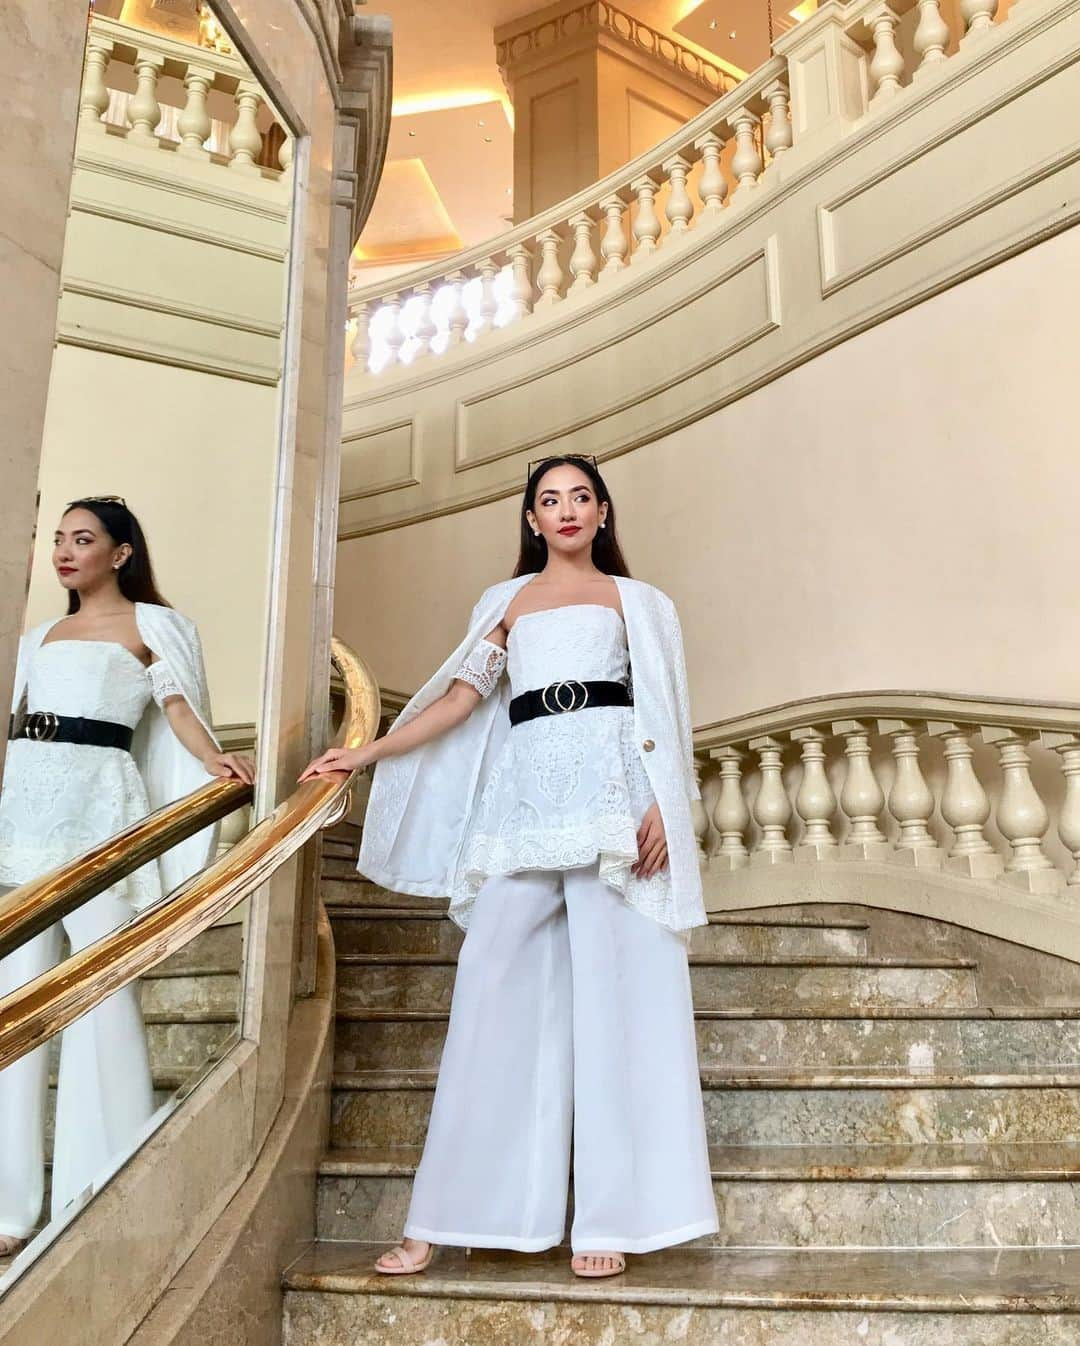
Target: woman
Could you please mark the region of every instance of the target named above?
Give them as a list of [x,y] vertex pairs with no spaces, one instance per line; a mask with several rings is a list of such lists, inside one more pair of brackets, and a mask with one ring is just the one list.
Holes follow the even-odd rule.
[[[213,735],[200,646],[193,623],[171,609],[157,590],[144,533],[121,497],[87,497],[68,504],[54,535],[52,562],[61,585],[68,593],[68,614],[29,631],[20,642],[9,743],[0,802],[0,891],[39,877],[216,775],[253,780],[251,761],[222,751]],[[152,1078],[136,983],[115,993],[64,1031],[61,1044],[52,1175],[51,1213],[55,1216],[127,1151],[154,1110]],[[48,1084],[47,1048],[42,1047],[0,1072],[0,1257],[17,1252],[38,1222],[43,1196],[45,1108]],[[0,962],[0,995],[7,995],[58,962],[64,933],[76,953],[125,922],[208,862],[215,829],[208,829],[103,892]]]
[[376,763],[357,868],[393,890],[450,897],[450,914],[467,932],[460,955],[450,1020],[424,1153],[417,1172],[403,1242],[375,1264],[386,1275],[422,1271],[437,1243],[537,1251],[562,1242],[572,1136],[574,1151],[573,1271],[583,1277],[621,1273],[627,1252],[646,1252],[716,1231],[686,953],[686,931],[706,921],[690,807],[697,796],[681,635],[675,607],[658,589],[630,579],[616,538],[613,503],[594,462],[574,455],[543,460],[529,475],[521,512],[521,552],[514,578],[484,592],[465,640],[405,707],[386,736],[358,750],[331,750],[307,767],[306,776]]

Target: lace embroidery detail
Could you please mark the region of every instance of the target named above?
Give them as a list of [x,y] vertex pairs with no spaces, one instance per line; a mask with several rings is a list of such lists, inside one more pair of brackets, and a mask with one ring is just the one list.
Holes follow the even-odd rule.
[[485,698],[494,690],[507,663],[507,650],[485,639],[481,639],[468,654],[453,676],[464,681],[473,687]]
[[[132,755],[122,750],[61,742],[40,744],[20,739],[9,744],[0,803],[0,885],[18,885],[66,862],[145,816],[150,811],[146,788]],[[36,653],[28,669],[27,708],[111,721],[136,727],[151,698],[149,672],[131,652],[112,642],[66,641],[44,644]],[[107,890],[141,908],[161,898],[158,864],[152,861]]]
[[157,660],[148,667],[148,673],[151,693],[157,705],[163,707],[165,701],[168,697],[178,695],[183,696],[183,691],[166,662],[162,660]]
[[[533,868],[564,869],[599,862],[599,874],[632,907],[670,929],[678,929],[681,915],[674,901],[669,867],[647,880],[629,872],[638,857],[637,828],[654,798],[637,739],[633,707],[590,707],[581,711],[526,721],[510,729],[474,810],[451,895],[451,916],[465,929],[478,892],[487,876]],[[512,627],[507,653],[512,694],[569,676],[616,681],[626,679],[629,663],[624,624],[616,610],[598,604],[524,614]]]

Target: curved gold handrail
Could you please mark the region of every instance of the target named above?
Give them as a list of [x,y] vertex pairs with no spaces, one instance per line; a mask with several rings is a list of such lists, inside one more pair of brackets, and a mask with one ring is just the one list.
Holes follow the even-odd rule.
[[[270,816],[258,824],[226,854],[132,921],[0,1000],[0,1070],[35,1048],[87,1011],[179,949],[250,894],[319,830],[339,818],[353,774],[341,772],[303,783]],[[334,639],[331,654],[345,685],[346,708],[337,742],[340,746],[357,747],[373,739],[377,731],[381,709],[377,682],[367,666],[346,644]],[[84,890],[105,879],[94,891],[100,891],[168,846],[164,825],[157,827],[154,840],[142,839],[139,860],[128,863],[127,855],[101,858],[101,870],[92,881],[84,879]],[[58,886],[64,873],[75,883],[82,858],[47,877]],[[186,835],[207,824],[203,812]],[[63,901],[62,893],[50,910],[54,912]]]

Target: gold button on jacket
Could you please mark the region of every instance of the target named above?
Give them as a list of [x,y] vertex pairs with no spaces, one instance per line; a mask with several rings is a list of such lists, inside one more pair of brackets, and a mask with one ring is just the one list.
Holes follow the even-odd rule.
[[642,745],[645,751],[652,751],[655,747],[655,742],[651,739],[645,739]]

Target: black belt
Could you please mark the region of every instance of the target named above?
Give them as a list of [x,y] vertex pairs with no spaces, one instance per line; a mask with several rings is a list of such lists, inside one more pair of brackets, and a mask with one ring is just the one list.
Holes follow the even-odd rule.
[[126,725],[88,718],[63,716],[49,711],[37,711],[27,714],[21,725],[15,728],[13,718],[9,728],[9,739],[26,739],[36,742],[63,742],[114,748],[130,752],[134,731]]
[[633,704],[626,683],[610,681],[582,681],[571,679],[550,683],[546,687],[525,692],[510,700],[509,714],[512,725],[541,716],[560,714],[593,706],[629,706]]

